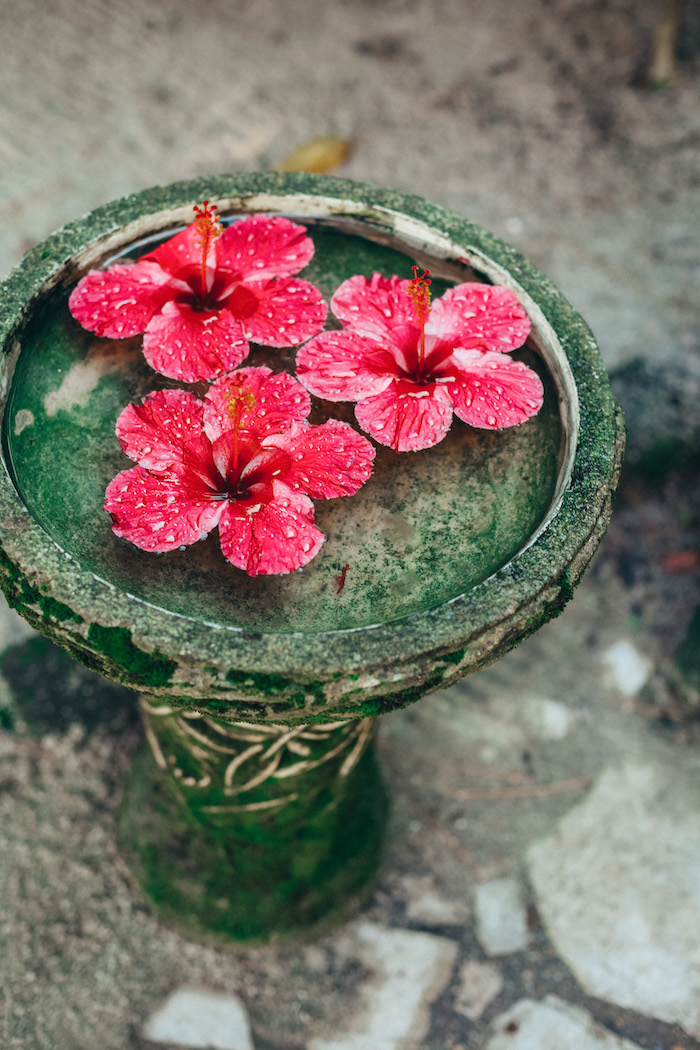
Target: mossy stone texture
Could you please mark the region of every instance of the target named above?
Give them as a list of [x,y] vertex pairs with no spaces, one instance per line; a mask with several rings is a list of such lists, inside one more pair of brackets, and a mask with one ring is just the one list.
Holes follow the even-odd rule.
[[375,719],[278,731],[268,726],[228,726],[204,717],[192,719],[145,702],[142,706],[151,753],[145,748],[134,762],[119,812],[119,833],[123,851],[147,898],[163,919],[197,939],[253,943],[317,933],[354,913],[369,898],[380,863],[388,802],[377,765],[373,739],[379,721]]
[[[0,314],[4,468],[0,480],[0,573],[7,598],[28,620],[96,671],[175,707],[206,712],[217,718],[294,724],[376,714],[399,707],[492,661],[561,609],[592,554],[607,522],[622,448],[622,422],[590,331],[548,280],[506,245],[465,220],[414,197],[326,176],[241,174],[217,176],[158,188],[115,202],[68,226],[31,251],[3,285]],[[165,555],[149,555],[114,537],[102,507],[107,481],[129,465],[114,437],[114,421],[125,404],[164,384],[143,360],[139,340],[101,340],[76,325],[66,308],[69,291],[86,270],[120,256],[137,256],[192,220],[192,205],[205,198],[217,203],[224,220],[252,212],[284,213],[306,224],[316,244],[315,258],[302,274],[330,297],[341,280],[355,273],[410,276],[412,263],[431,267],[436,290],[472,278],[506,284],[517,294],[533,321],[532,338],[517,356],[539,371],[546,389],[545,408],[526,424],[500,432],[476,431],[457,421],[445,441],[431,450],[403,455],[379,448],[374,476],[356,497],[317,503],[317,521],[328,540],[311,565],[289,576],[250,579],[223,560],[215,533],[195,547]],[[294,352],[254,348],[247,363],[294,371]],[[314,403],[314,423],[337,413],[352,421],[351,408]]]

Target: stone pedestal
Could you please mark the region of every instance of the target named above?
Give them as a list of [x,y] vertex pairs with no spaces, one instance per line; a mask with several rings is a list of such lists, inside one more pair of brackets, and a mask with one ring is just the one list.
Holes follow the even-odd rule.
[[387,801],[373,750],[378,719],[289,727],[264,724],[228,723],[198,714],[183,713],[142,696],[142,708],[148,745],[134,763],[120,811],[120,837],[128,858],[148,898],[163,916],[184,930],[197,935],[251,941],[315,930],[355,912],[370,893],[380,860]]
[[[623,424],[590,330],[548,279],[506,244],[461,217],[412,196],[344,180],[295,174],[232,174],[160,187],[111,203],[59,231],[29,253],[0,290],[0,399],[2,443],[0,474],[0,581],[10,604],[35,626],[95,671],[142,694],[150,752],[139,757],[125,792],[119,831],[131,865],[159,913],[196,935],[258,940],[310,928],[350,913],[368,893],[379,858],[385,803],[372,749],[373,716],[400,708],[489,664],[563,609],[606,528],[623,446]],[[342,281],[355,274],[411,277],[413,264],[430,269],[435,296],[454,285],[474,280],[508,287],[529,314],[532,334],[513,357],[539,372],[545,400],[539,415],[503,431],[475,430],[457,421],[440,445],[414,454],[379,448],[373,476],[352,499],[322,501],[315,519],[328,540],[309,566],[283,577],[249,578],[223,559],[215,534],[186,550],[155,556],[115,538],[103,508],[105,487],[128,464],[113,433],[124,405],[168,384],[145,364],[140,339],[99,339],[81,328],[67,310],[70,291],[87,270],[142,255],[191,221],[193,204],[205,199],[216,205],[224,223],[250,213],[285,214],[306,225],[316,250],[304,273],[329,299]],[[294,371],[294,351],[254,347],[246,363]],[[324,422],[330,406],[318,401],[311,422]]]

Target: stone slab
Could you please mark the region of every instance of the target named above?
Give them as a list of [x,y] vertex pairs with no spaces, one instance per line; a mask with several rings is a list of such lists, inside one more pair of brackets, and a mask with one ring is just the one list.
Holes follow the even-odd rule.
[[533,844],[529,851],[529,871],[541,914],[558,953],[566,961],[588,993],[667,1022],[680,1024],[690,1033],[700,1038],[700,780],[696,770],[672,764],[670,754],[668,764],[629,762],[618,769],[609,768],[600,777],[585,800],[568,812],[551,835]]
[[495,1034],[487,1044],[486,1050],[564,1050],[639,1050],[638,1045],[616,1036],[597,1024],[587,1012],[571,1005],[555,996],[548,996],[541,1002],[523,998],[494,1022]]
[[483,963],[472,959],[463,964],[460,970],[460,983],[455,1002],[455,1010],[472,1021],[478,1020],[486,1008],[501,991],[504,983],[502,975],[497,966],[492,963]]
[[475,910],[477,935],[485,951],[492,956],[506,954],[524,949],[528,942],[527,918],[520,885],[514,878],[499,878],[477,886],[475,892]]
[[401,881],[401,887],[406,896],[406,916],[409,921],[431,926],[436,926],[464,924],[467,920],[469,911],[466,896],[466,888],[464,898],[447,896],[436,887],[434,879],[429,876],[417,876],[407,875]]
[[633,643],[626,639],[620,639],[602,653],[602,662],[607,674],[608,681],[622,696],[629,697],[635,696],[647,682],[652,668],[651,661],[639,651]]
[[308,1050],[419,1050],[429,1025],[429,1008],[442,992],[450,980],[458,949],[457,944],[449,939],[424,933],[398,929],[389,929],[363,921],[354,930],[354,948],[361,961],[372,973],[361,989],[361,1005],[353,1015],[347,1030],[329,1038],[313,1038],[308,1045]]
[[152,1015],[145,1024],[142,1034],[149,1040],[156,1043],[172,1044],[203,1050],[253,1050],[247,1014],[243,1004],[236,997],[188,987],[180,987]]

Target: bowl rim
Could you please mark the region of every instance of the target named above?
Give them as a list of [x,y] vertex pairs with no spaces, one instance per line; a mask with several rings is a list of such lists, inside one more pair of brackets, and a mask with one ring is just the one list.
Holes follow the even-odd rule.
[[20,574],[32,591],[66,607],[73,614],[72,631],[81,622],[129,630],[136,648],[173,658],[177,663],[285,675],[308,681],[347,675],[349,670],[382,683],[399,667],[428,665],[441,654],[460,652],[460,675],[485,665],[559,611],[586,566],[607,523],[621,457],[622,423],[596,343],[587,325],[548,278],[511,246],[458,214],[400,191],[335,177],[292,173],[232,173],[186,180],[132,194],[109,203],[63,227],[29,252],[2,283],[0,298],[1,398],[4,411],[22,328],[38,300],[59,283],[70,283],[97,261],[135,239],[190,222],[192,201],[206,199],[218,205],[222,213],[287,211],[297,216],[334,214],[391,231],[418,251],[430,233],[430,252],[465,261],[495,282],[510,287],[524,303],[539,334],[547,333],[540,345],[559,390],[566,449],[557,492],[549,515],[525,546],[494,575],[440,605],[379,624],[332,631],[267,634],[191,619],[151,605],[82,569],[34,520],[15,489],[3,452],[0,474],[0,540],[8,573]]

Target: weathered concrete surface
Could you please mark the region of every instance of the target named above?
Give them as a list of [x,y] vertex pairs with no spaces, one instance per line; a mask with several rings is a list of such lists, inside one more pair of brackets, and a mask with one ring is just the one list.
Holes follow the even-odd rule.
[[536,1047],[540,1050],[591,1050],[638,1050],[637,1044],[617,1038],[596,1025],[589,1015],[552,995],[541,1002],[522,1000],[497,1019],[494,1025],[497,1033],[489,1040],[486,1050],[529,1050]]
[[247,1014],[244,1007],[236,997],[184,987],[176,990],[148,1019],[143,1029],[144,1038],[156,1044],[172,1043],[193,1048],[199,1047],[214,1050],[253,1050]]
[[503,978],[497,966],[492,963],[470,960],[462,965],[459,976],[460,983],[455,1003],[456,1011],[473,1021],[479,1019],[486,1008],[503,989]]
[[677,770],[669,753],[665,762],[642,764],[631,762],[603,773],[586,799],[565,816],[551,836],[533,843],[528,852],[529,871],[542,917],[557,949],[588,993],[682,1026],[700,1038],[700,879],[700,759],[694,769]]
[[491,956],[501,955],[523,950],[528,944],[527,918],[521,888],[516,880],[511,878],[500,878],[478,885],[475,890],[475,915],[477,936],[486,953]]
[[430,1025],[430,1006],[441,994],[451,979],[458,948],[453,940],[420,932],[392,929],[365,922],[350,927],[347,935],[352,953],[371,972],[371,980],[364,982],[361,995],[350,1016],[342,1017],[340,1032],[329,1037],[312,1038],[308,1045],[309,1050],[420,1050]]

